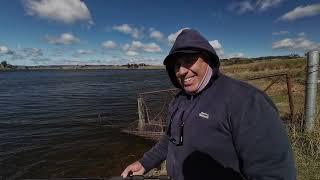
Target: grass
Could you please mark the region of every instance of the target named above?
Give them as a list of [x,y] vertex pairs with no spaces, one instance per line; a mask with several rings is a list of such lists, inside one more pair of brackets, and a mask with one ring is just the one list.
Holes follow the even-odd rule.
[[[249,77],[261,75],[267,75],[275,73],[288,73],[293,75],[297,75],[297,71],[298,72],[304,69],[306,64],[306,60],[301,58],[297,58],[299,59],[277,60],[266,60],[254,61],[250,63],[245,64],[245,63],[234,64],[230,65],[223,65],[226,63],[222,63],[221,70],[223,72],[231,76],[242,79]],[[299,75],[301,76],[305,75],[303,73]]]
[[[277,60],[271,60],[255,61],[247,63],[242,63],[222,66],[221,68],[224,73],[239,79],[243,79],[255,76],[261,76],[279,73],[286,73],[290,75],[292,79],[292,85],[293,101],[295,113],[293,121],[284,121],[287,129],[288,135],[290,139],[295,158],[297,173],[297,180],[308,180],[310,179],[315,180],[320,179],[320,133],[319,112],[316,121],[316,125],[313,132],[309,133],[303,131],[304,96],[305,91],[304,86],[306,74],[305,73],[306,59],[301,59]],[[288,119],[289,107],[286,82],[284,78],[272,86],[266,92],[272,99],[280,111],[280,115],[284,120]],[[271,83],[274,78],[251,81],[248,82],[263,90]],[[318,102],[318,107],[320,107],[320,92],[317,96]]]
[[[288,124],[287,126],[288,134],[290,138],[295,157],[297,172],[297,179],[302,180],[307,180],[311,179],[313,180],[320,179],[320,171],[319,173],[320,167],[320,129],[319,125],[316,125],[315,130],[310,133],[303,132],[303,130],[300,123],[294,124]],[[301,116],[296,119],[296,122],[301,122],[303,117]]]

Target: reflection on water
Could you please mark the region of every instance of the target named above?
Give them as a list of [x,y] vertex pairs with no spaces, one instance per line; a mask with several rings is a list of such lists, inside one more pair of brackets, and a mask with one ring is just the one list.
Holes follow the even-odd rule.
[[98,114],[102,114],[104,118],[121,122],[130,122],[137,119],[136,96],[138,92],[172,88],[164,70],[109,70],[107,71],[48,71],[26,72],[12,72],[0,73],[0,170],[0,177],[13,179],[20,178],[71,177],[102,177],[119,174],[123,167],[128,163],[140,157],[142,153],[153,144],[149,141],[119,133],[119,129],[111,129],[99,127],[95,124]]

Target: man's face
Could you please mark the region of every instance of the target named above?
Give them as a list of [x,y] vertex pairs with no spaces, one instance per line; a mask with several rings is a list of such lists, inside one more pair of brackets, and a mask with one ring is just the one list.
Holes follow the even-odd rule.
[[206,73],[208,65],[206,61],[198,55],[193,55],[195,54],[187,55],[189,54],[177,57],[175,64],[175,71],[176,77],[181,86],[186,92],[191,93],[195,93],[198,89]]

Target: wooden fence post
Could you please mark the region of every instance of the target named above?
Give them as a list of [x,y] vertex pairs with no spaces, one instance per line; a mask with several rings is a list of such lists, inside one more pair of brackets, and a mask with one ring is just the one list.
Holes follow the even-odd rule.
[[144,114],[145,116],[143,105],[142,101],[143,103],[142,97],[139,96],[137,100],[138,102],[138,113],[139,115],[138,128],[139,131],[143,131],[144,130],[145,122],[145,118]]

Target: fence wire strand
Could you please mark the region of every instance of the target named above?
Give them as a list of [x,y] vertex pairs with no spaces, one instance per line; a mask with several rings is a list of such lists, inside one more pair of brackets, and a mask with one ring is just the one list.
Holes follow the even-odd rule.
[[[259,77],[253,77],[245,79],[244,80],[260,89],[268,94],[272,99],[278,108],[281,116],[286,119],[291,112],[291,118],[295,116],[304,116],[304,104],[305,86],[307,82],[305,78],[304,85],[301,81],[300,84],[297,80],[302,74],[300,73],[305,73],[306,77],[309,74],[319,71],[319,68],[310,72],[306,72],[308,68],[313,68],[317,66],[317,64],[309,66],[305,65],[300,71],[292,73],[288,72],[288,73],[273,74],[265,76]],[[144,121],[145,125],[143,131],[140,135],[147,136],[153,136],[152,133],[164,133],[166,128],[166,123],[167,109],[170,102],[178,91],[178,89],[169,89],[167,90],[163,90],[141,93],[137,96],[142,99],[142,106],[138,108],[143,108],[144,117]],[[128,129],[133,132],[134,131],[138,131],[137,125],[140,121],[135,121]],[[288,89],[289,81],[293,80],[292,85],[291,90],[294,97],[288,97],[290,93]],[[294,108],[296,112],[291,111],[289,101],[290,98],[293,100]],[[317,109],[316,118],[319,119],[320,115],[320,111]],[[317,99],[319,99],[319,95],[317,95]],[[302,122],[297,122],[302,125]],[[303,120],[300,117],[299,120]]]

